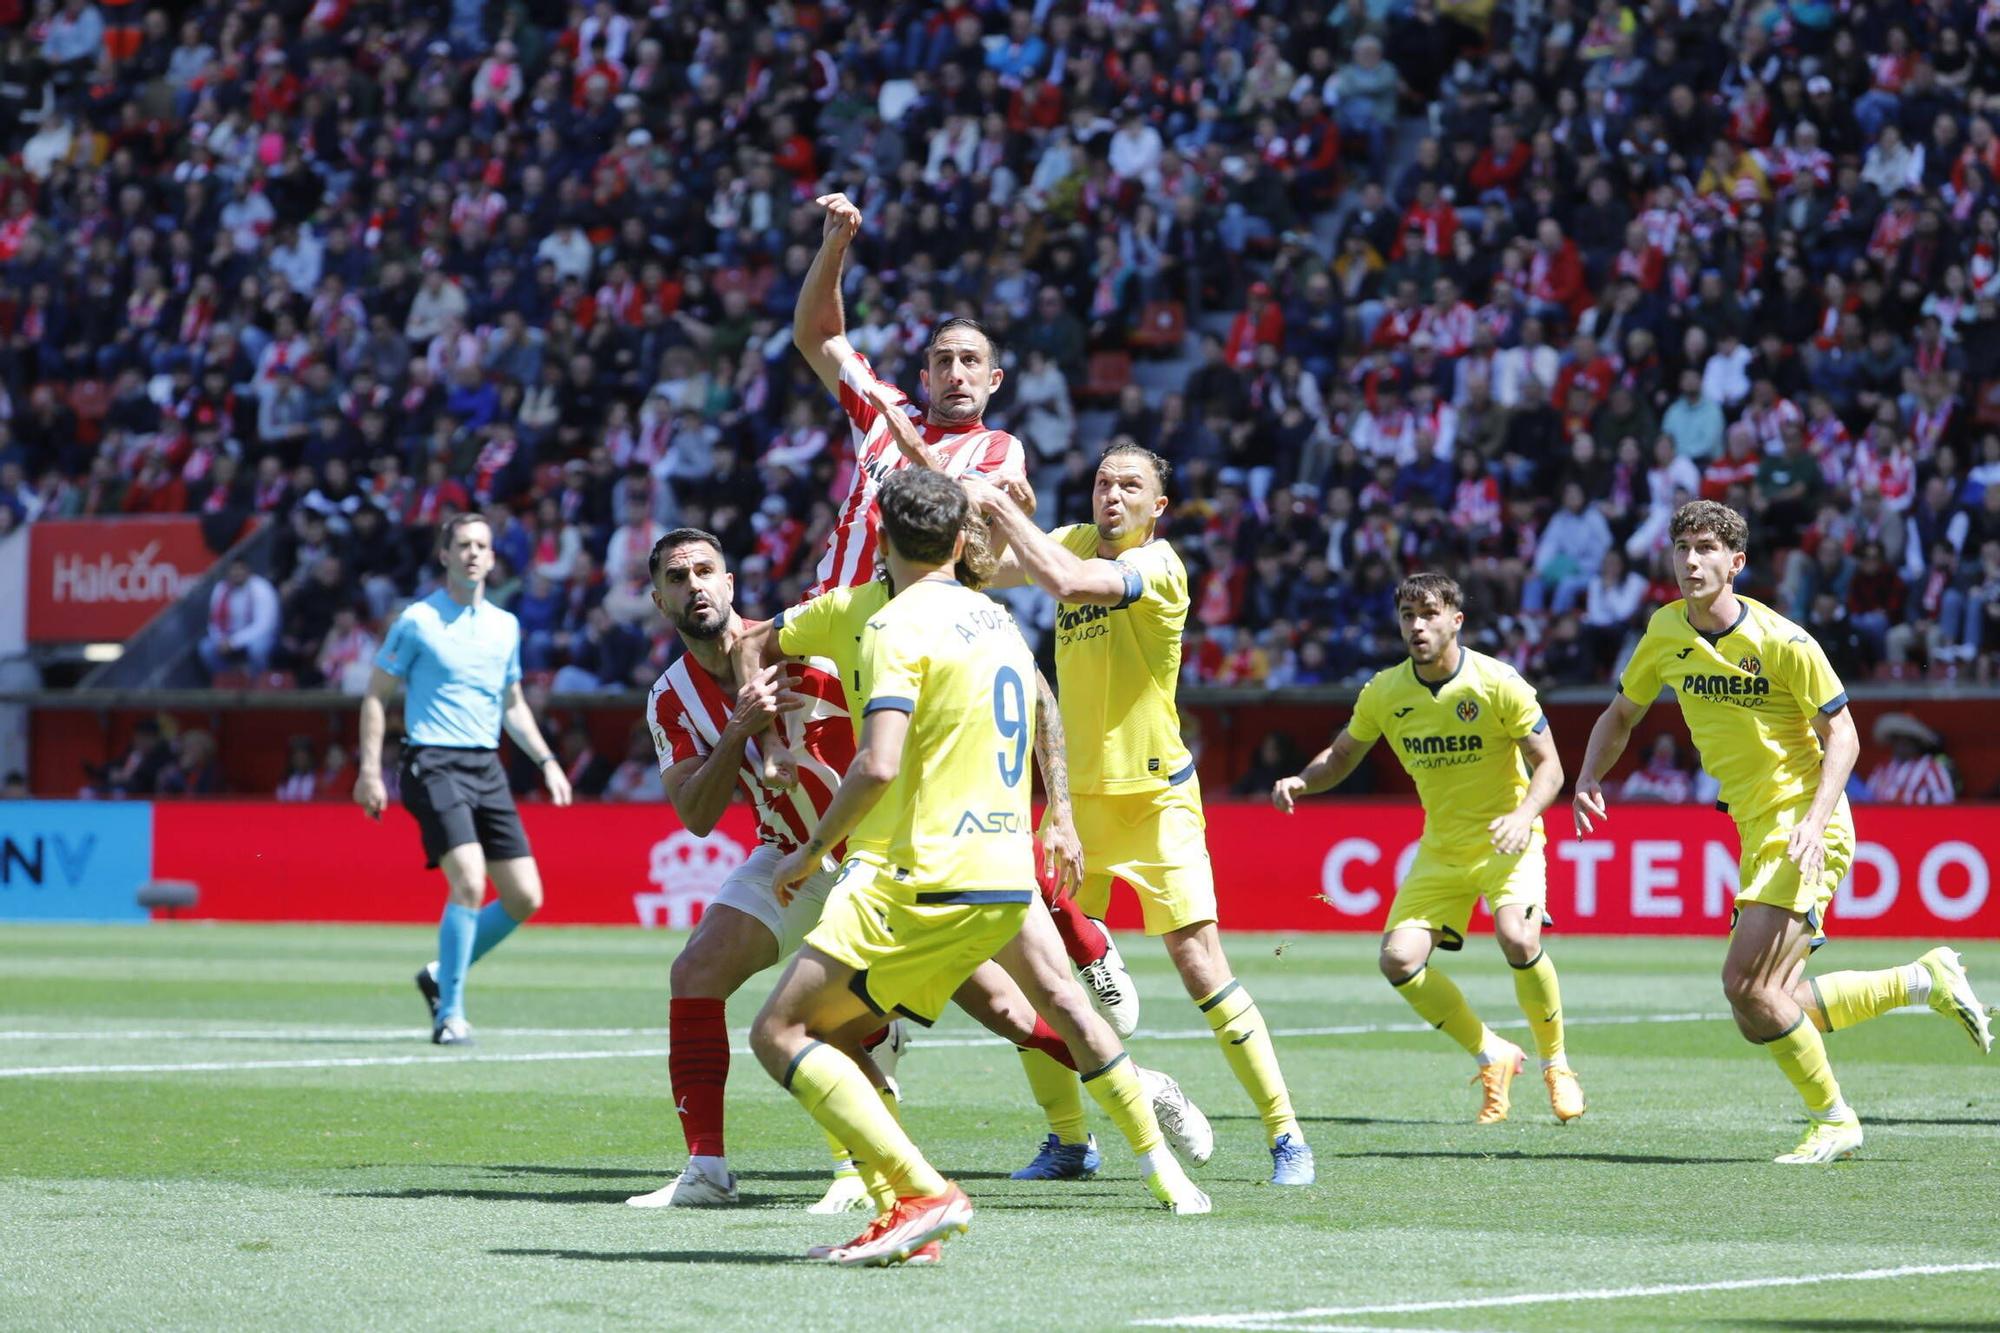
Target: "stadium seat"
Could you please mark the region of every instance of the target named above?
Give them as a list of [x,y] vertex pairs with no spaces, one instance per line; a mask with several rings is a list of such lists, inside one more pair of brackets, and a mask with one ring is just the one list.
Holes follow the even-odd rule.
[[1114,400],[1132,379],[1132,358],[1129,352],[1111,350],[1092,353],[1089,360],[1087,379],[1080,396],[1088,400],[1099,401]]
[[1187,329],[1186,311],[1182,302],[1167,300],[1149,302],[1141,313],[1137,326],[1128,339],[1128,344],[1139,351],[1162,355],[1173,355],[1181,350]]

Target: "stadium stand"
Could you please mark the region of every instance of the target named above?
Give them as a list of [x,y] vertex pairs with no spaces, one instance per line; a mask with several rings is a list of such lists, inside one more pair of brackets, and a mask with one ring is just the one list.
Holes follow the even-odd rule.
[[1263,688],[1347,683],[1398,654],[1387,593],[1404,570],[1440,566],[1466,583],[1479,645],[1547,685],[1608,681],[1634,628],[1674,590],[1662,562],[1666,513],[1694,494],[1727,500],[1755,516],[1750,588],[1811,628],[1849,677],[1992,678],[2000,639],[2000,3],[1554,3],[972,4],[307,3],[100,7],[43,0],[0,41],[0,529],[67,515],[196,512],[223,534],[269,518],[278,625],[257,653],[209,653],[226,683],[351,689],[386,616],[431,585],[430,533],[441,516],[475,505],[490,515],[535,678],[564,691],[643,689],[679,649],[644,599],[643,552],[666,526],[697,523],[724,534],[745,614],[770,614],[804,586],[852,464],[840,417],[790,347],[789,313],[819,231],[814,195],[844,189],[869,219],[846,279],[851,338],[885,376],[914,389],[917,351],[937,318],[973,313],[997,332],[1012,379],[992,416],[1028,441],[1047,518],[1081,515],[1094,448],[1125,435],[1168,455],[1180,473],[1171,528],[1195,579],[1185,668],[1191,684]]

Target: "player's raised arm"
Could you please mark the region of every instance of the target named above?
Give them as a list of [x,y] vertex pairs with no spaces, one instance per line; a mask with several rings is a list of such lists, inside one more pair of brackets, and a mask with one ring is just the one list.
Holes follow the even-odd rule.
[[1328,746],[1318,753],[1298,775],[1281,779],[1274,784],[1271,800],[1276,808],[1287,815],[1293,813],[1298,799],[1303,796],[1321,793],[1335,788],[1351,774],[1372,746],[1374,741],[1361,742],[1344,726]]
[[1018,504],[1000,488],[976,479],[965,483],[973,503],[990,517],[996,537],[1004,538],[1005,547],[992,584],[997,587],[1017,586],[1028,579],[1062,602],[1072,605],[1125,606],[1136,597],[1140,575],[1121,563],[1101,558],[1083,559],[1041,530]]
[[794,313],[793,341],[828,391],[838,395],[841,363],[856,354],[846,338],[841,276],[849,248],[863,221],[857,207],[842,193],[820,196],[815,202],[826,210],[821,247],[806,274]]
[[1616,763],[1626,747],[1632,732],[1649,709],[1620,692],[1592,727],[1583,763],[1577,778],[1573,803],[1573,818],[1579,836],[1593,832],[1595,821],[1609,821],[1601,784],[1603,778]]

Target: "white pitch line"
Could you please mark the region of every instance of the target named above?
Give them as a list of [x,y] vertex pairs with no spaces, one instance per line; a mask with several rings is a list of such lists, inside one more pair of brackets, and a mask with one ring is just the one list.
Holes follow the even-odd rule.
[[[400,1041],[429,1035],[422,1027],[370,1027],[228,1028],[208,1029],[134,1029],[0,1030],[0,1041],[58,1042],[69,1041],[350,1041],[354,1043]],[[615,1038],[668,1037],[668,1028],[624,1027],[481,1027],[478,1031],[488,1037],[560,1037]],[[1293,1038],[1428,1032],[1431,1025],[1415,1021],[1272,1029],[1273,1036]],[[1719,1021],[1729,1016],[1721,1013],[1682,1013],[1678,1014],[1592,1015],[1568,1020],[1569,1025],[1617,1025]],[[1134,1039],[1192,1040],[1214,1036],[1209,1029],[1141,1030]],[[1002,1038],[919,1037],[915,1040],[926,1046],[997,1044]],[[1493,1026],[1526,1028],[1524,1019],[1500,1020]],[[1908,1012],[1931,1013],[1927,1008]]]
[[[51,1066],[0,1067],[0,1079],[102,1074],[135,1074],[388,1067],[436,1063],[508,1063],[659,1058],[667,1054],[666,1048],[636,1048],[623,1050],[334,1057],[169,1063],[76,1064]],[[1274,1029],[1272,1034],[1282,1039],[1431,1031],[1423,1022]],[[1570,1026],[1605,1026],[1719,1020],[1723,1014],[1665,1014],[1593,1016],[1570,1020]],[[988,1035],[959,1037],[925,1035],[911,1043],[918,1049],[952,1049],[1007,1046],[1006,1039]],[[1215,1036],[1208,1028],[1136,1033],[1134,1039],[1162,1041],[1208,1041]],[[580,1035],[640,1035],[646,1029],[491,1029],[489,1036],[510,1032],[573,1033]],[[422,1040],[421,1030],[387,1029],[366,1040]],[[206,1034],[190,1032],[180,1039],[195,1040]],[[750,1055],[747,1048],[737,1047],[735,1054]]]
[[1135,1320],[1133,1325],[1184,1328],[1259,1329],[1296,1333],[1315,1326],[1290,1323],[1294,1320],[1495,1308],[1541,1304],[1623,1300],[1676,1295],[1815,1285],[1828,1282],[1861,1282],[2000,1271],[2000,1261],[1922,1265],[1810,1275],[1789,1275],[1698,1283],[1666,1284],[1648,1286],[1341,1307],[1318,1307],[1286,1312],[1251,1312],[1186,1316]]
[[[398,1041],[429,1037],[429,1029],[414,1026],[365,1028],[175,1029],[0,1031],[0,1041],[115,1041],[126,1040],[193,1041],[342,1041],[359,1043]],[[479,1029],[486,1036],[549,1038],[554,1037],[668,1037],[668,1028],[532,1028],[507,1027]]]

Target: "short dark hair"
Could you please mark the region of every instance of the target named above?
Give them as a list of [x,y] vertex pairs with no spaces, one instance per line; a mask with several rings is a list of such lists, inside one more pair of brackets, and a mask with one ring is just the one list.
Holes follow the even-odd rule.
[[1682,505],[1675,513],[1670,523],[1670,540],[1705,532],[1711,533],[1733,553],[1747,550],[1747,521],[1740,513],[1726,505],[1712,500],[1698,499]]
[[989,349],[989,366],[998,366],[1002,349],[997,340],[983,323],[971,317],[951,317],[940,322],[932,331],[923,351],[923,361],[927,364],[934,348],[941,338],[950,332],[959,329],[966,329],[978,334],[986,341]]
[[[483,512],[473,509],[457,513],[439,525],[437,540],[437,551],[443,552],[449,549],[455,539],[456,531],[462,526],[471,522],[477,522],[488,527],[490,535],[493,531],[493,525]],[[315,511],[308,511],[309,515]]]
[[1098,461],[1099,468],[1113,457],[1127,455],[1139,457],[1151,466],[1162,495],[1166,494],[1172,478],[1172,465],[1166,458],[1156,452],[1128,439],[1117,442],[1104,449]]
[[1436,601],[1440,606],[1453,610],[1462,610],[1463,598],[1460,586],[1455,580],[1441,573],[1426,571],[1413,574],[1402,580],[1396,589],[1395,602],[1399,608],[1407,602],[1421,604],[1427,601]]
[[714,549],[719,557],[727,558],[719,537],[703,529],[692,527],[679,527],[668,532],[655,543],[649,555],[649,580],[657,581],[663,563],[667,555],[679,546],[696,543],[704,544]]
[[881,485],[879,497],[882,531],[903,558],[919,564],[941,565],[952,560],[969,504],[963,486],[941,474],[923,468],[894,470]]

